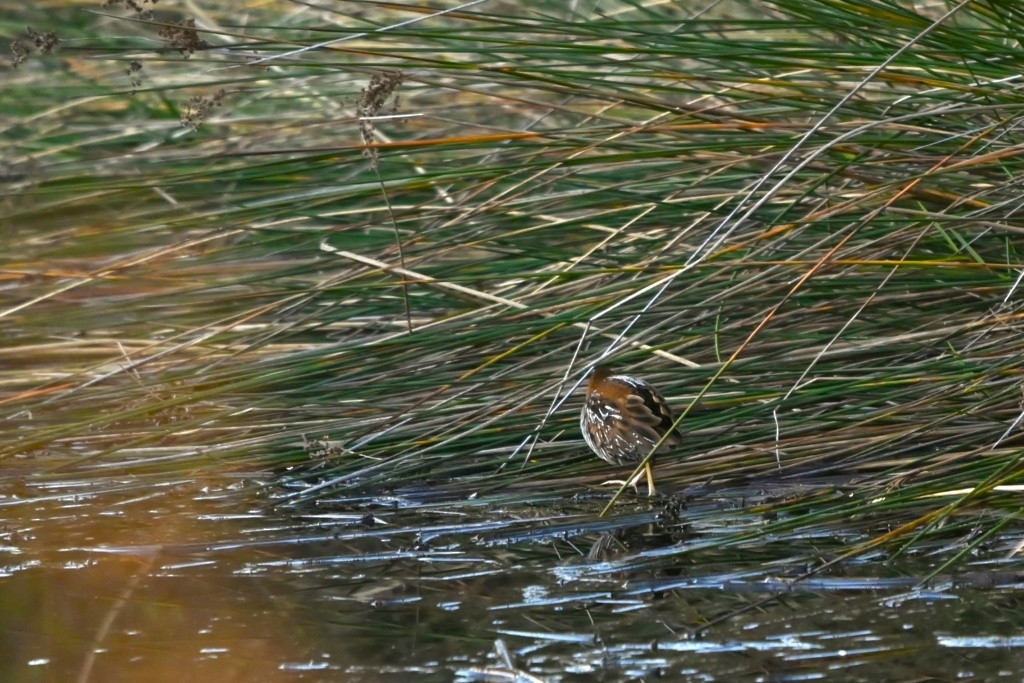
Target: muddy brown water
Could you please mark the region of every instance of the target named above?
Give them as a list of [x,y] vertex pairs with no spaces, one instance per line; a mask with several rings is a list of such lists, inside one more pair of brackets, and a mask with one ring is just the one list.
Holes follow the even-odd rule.
[[[814,681],[1021,681],[1024,670],[1024,619],[1021,562],[1009,551],[1012,537],[960,568],[960,574],[920,585],[920,579],[945,558],[865,556],[799,580],[808,568],[862,538],[829,530],[720,546],[715,541],[762,522],[722,492],[668,501],[624,500],[607,519],[597,516],[610,494],[605,491],[539,493],[527,504],[500,494],[473,496],[465,490],[334,493],[314,503],[288,504],[286,490],[254,477],[94,478],[39,483],[8,476],[0,490],[0,681],[399,681]],[[495,653],[499,641],[508,650],[508,662]]]

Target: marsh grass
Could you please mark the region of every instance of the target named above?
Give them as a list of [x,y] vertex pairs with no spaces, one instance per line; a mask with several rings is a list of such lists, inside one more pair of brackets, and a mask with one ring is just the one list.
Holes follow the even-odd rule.
[[[3,271],[0,466],[37,482],[113,471],[148,478],[230,472],[272,475],[282,502],[300,507],[342,496],[436,489],[511,505],[554,493],[568,497],[609,477],[606,465],[585,453],[577,429],[578,385],[588,365],[602,356],[658,385],[685,417],[682,454],[657,463],[658,485],[680,497],[754,485],[787,491],[735,509],[758,524],[716,537],[715,545],[740,548],[817,531],[855,539],[836,556],[941,550],[942,564],[983,548],[1004,556],[1018,551],[1021,468],[1021,115],[1020,45],[1024,16],[1005,3],[926,3],[914,10],[884,2],[782,2],[584,4],[476,2],[428,9],[373,2],[238,4],[38,3],[6,14],[0,29],[27,52],[17,67],[5,66],[2,217],[7,257]],[[50,55],[30,38],[51,31],[60,39]]]

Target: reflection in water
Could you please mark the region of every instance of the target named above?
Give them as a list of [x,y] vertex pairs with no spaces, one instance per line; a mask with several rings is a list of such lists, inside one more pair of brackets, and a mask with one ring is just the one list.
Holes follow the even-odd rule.
[[[690,500],[688,507],[626,503],[611,520],[596,517],[606,495],[520,506],[407,494],[400,504],[367,498],[329,501],[302,510],[268,506],[267,490],[230,480],[163,483],[92,481],[3,494],[0,554],[0,681],[73,681],[182,680],[299,680],[396,681],[506,680],[613,681],[663,676],[668,680],[910,679],[923,676],[994,681],[1024,667],[1018,573],[996,573],[992,557],[974,569],[992,581],[939,582],[920,589],[916,581],[931,565],[859,563],[794,583],[793,578],[846,540],[829,533],[725,548],[713,542],[750,520],[719,501]],[[499,640],[509,647],[507,662],[494,651]],[[732,615],[702,634],[700,627],[725,615]]]

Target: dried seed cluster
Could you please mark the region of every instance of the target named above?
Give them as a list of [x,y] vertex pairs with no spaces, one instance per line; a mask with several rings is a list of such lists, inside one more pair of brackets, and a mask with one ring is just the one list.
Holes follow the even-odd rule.
[[43,54],[50,54],[59,44],[59,37],[52,31],[41,33],[27,26],[21,36],[11,42],[10,49],[13,55],[12,66],[16,67],[25,61],[33,48]]

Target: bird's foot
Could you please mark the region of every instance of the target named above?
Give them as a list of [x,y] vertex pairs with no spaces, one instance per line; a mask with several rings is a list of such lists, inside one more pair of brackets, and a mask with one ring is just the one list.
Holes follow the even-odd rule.
[[[635,495],[639,495],[639,484],[640,480],[645,478],[646,472],[642,472],[630,480],[611,480],[602,482],[601,486],[615,486],[620,487],[624,485],[630,487]],[[648,498],[656,495],[652,479],[648,478]]]
[[638,488],[636,479],[632,481],[620,480],[607,480],[609,481],[602,482],[599,486],[612,486],[621,487],[624,485],[626,485],[633,489],[634,494],[638,493]]

